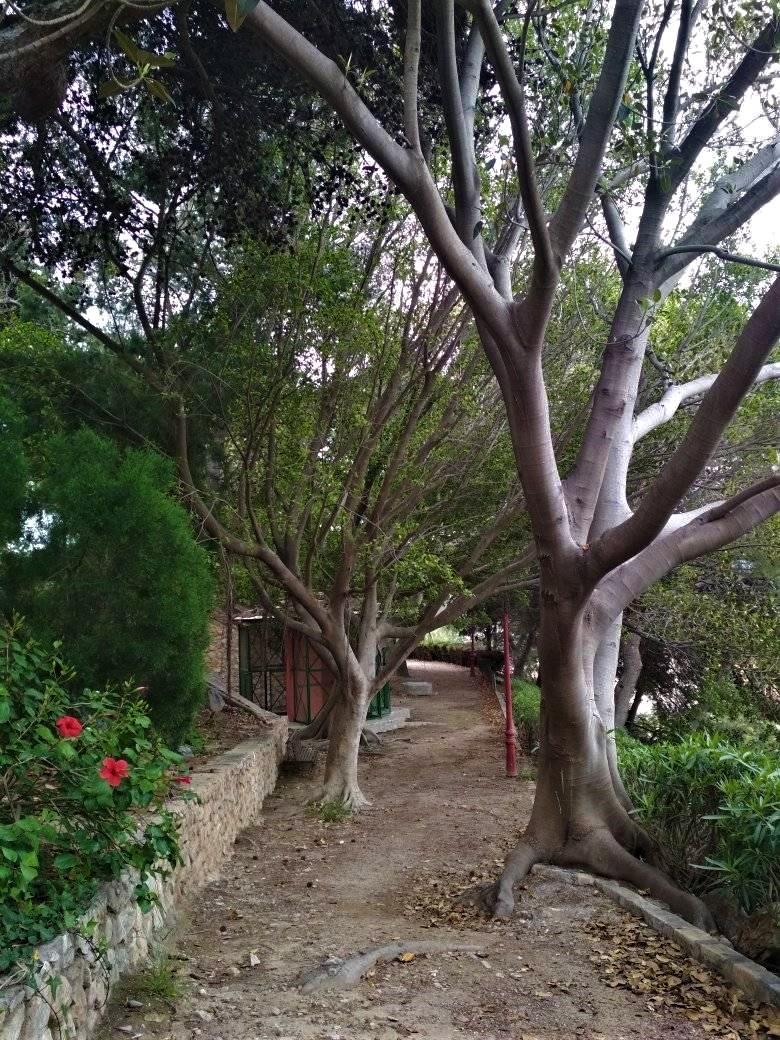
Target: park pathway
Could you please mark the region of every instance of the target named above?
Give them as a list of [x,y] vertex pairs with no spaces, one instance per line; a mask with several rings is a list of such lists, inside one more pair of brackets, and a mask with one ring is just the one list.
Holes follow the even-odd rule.
[[[502,737],[494,709],[463,668],[412,662],[412,677],[433,680],[436,697],[411,700],[413,725],[386,737],[382,752],[361,760],[361,784],[374,805],[355,819],[326,825],[306,807],[312,778],[283,775],[260,820],[241,835],[223,878],[207,887],[171,937],[172,961],[184,983],[184,993],[175,1001],[133,1007],[117,998],[104,1027],[102,1037],[132,1036],[176,1040],[442,1040],[635,1040],[704,1040],[703,1028],[674,1014],[651,1012],[645,998],[603,982],[592,921],[621,915],[593,891],[549,880],[531,879],[510,922],[490,922],[470,911],[454,911],[450,895],[455,888],[495,873],[504,850],[529,813],[534,784],[529,779],[510,781],[504,775]],[[448,952],[380,965],[356,987],[346,992],[303,995],[294,983],[299,974],[317,966],[327,955],[346,956],[387,941],[418,939],[472,945],[476,952]]]

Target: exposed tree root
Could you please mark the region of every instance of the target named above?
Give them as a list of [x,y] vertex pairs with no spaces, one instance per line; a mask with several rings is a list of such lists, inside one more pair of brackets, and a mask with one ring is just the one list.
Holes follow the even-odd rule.
[[324,802],[336,802],[342,804],[353,813],[371,805],[370,801],[365,797],[356,783],[351,783],[337,777],[330,781],[326,779],[315,801]]
[[[696,926],[712,933],[717,930],[710,911],[698,897],[679,888],[660,869],[636,857],[634,850],[640,854],[653,851],[652,842],[640,827],[627,817],[622,827],[597,826],[579,834],[574,833],[561,845],[540,846],[525,839],[508,855],[503,872],[495,884],[484,888],[482,895],[482,903],[495,917],[508,917],[514,909],[514,885],[527,875],[535,863],[546,862],[565,867],[577,867],[614,880],[629,883],[667,904],[671,910]],[[626,848],[615,834],[615,830],[621,831],[620,836],[631,849]]]
[[344,989],[356,985],[365,973],[379,963],[396,959],[406,952],[414,955],[440,953],[453,951],[476,952],[479,948],[472,945],[430,941],[412,941],[405,944],[394,943],[375,947],[345,960],[333,957],[326,960],[321,966],[301,976],[297,983],[302,993],[306,994],[328,989]]
[[360,739],[360,749],[372,753],[376,753],[381,750],[383,743],[379,735],[368,729],[365,728],[361,730]]
[[514,910],[514,897],[513,893],[514,885],[521,879],[528,874],[532,866],[541,858],[539,852],[529,843],[522,841],[508,856],[501,876],[492,891],[486,892],[486,904],[494,916],[502,918],[509,917]]
[[559,865],[583,867],[603,876],[619,881],[626,881],[640,889],[646,890],[654,897],[666,903],[671,910],[698,927],[710,932],[717,930],[711,914],[704,903],[696,896],[679,888],[662,872],[649,864],[639,860],[621,845],[606,827],[591,832],[579,841],[569,841],[555,860]]

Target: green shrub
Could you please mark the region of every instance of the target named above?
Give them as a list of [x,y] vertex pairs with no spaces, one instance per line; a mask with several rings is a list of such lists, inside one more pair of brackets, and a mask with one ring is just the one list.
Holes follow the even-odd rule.
[[727,887],[748,914],[780,901],[780,752],[775,748],[739,745],[721,734],[693,733],[675,743],[642,744],[621,734],[617,742],[622,778],[645,826],[661,845],[670,872],[679,883],[701,893],[719,887]]
[[195,542],[189,514],[171,495],[175,482],[171,463],[150,451],[121,451],[114,443],[84,427],[76,432],[51,437],[46,446],[45,474],[35,490],[39,529],[38,541],[27,550],[6,557],[6,583],[10,609],[25,617],[31,633],[45,645],[61,639],[65,654],[84,684],[95,687],[133,680],[145,690],[153,723],[173,744],[180,741],[205,697],[204,653],[207,646],[214,585],[211,563],[206,552]]
[[538,747],[540,740],[540,688],[536,685],[519,678],[512,678],[512,693],[513,709],[520,747],[528,754],[533,753]]
[[119,876],[126,867],[140,872],[135,896],[145,909],[154,901],[147,881],[179,860],[175,818],[161,806],[181,759],[150,735],[150,722],[142,702],[129,690],[78,690],[71,671],[57,656],[46,655],[34,642],[22,643],[17,627],[4,627],[0,639],[0,790],[0,974],[19,961],[28,962],[33,947],[66,930],[75,930],[99,883]]

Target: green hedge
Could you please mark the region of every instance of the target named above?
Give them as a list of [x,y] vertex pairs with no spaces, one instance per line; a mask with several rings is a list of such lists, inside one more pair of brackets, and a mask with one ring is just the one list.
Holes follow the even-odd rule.
[[701,893],[717,888],[727,888],[748,914],[776,905],[780,911],[780,752],[775,745],[743,745],[721,733],[692,733],[675,743],[641,744],[621,732],[618,736],[620,769],[626,786],[645,826],[661,845],[670,873],[683,885]]
[[519,678],[512,678],[512,691],[513,709],[519,744],[524,753],[532,755],[538,748],[540,737],[540,688],[536,685]]

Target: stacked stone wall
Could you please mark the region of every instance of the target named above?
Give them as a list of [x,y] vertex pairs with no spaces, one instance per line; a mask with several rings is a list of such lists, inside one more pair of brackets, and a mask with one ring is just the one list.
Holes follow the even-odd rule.
[[35,986],[23,984],[22,971],[0,978],[0,1040],[88,1040],[101,1018],[112,986],[122,975],[141,968],[157,938],[170,927],[177,911],[221,870],[240,831],[256,818],[267,795],[274,789],[287,738],[287,719],[280,718],[265,738],[245,742],[194,772],[190,789],[198,800],[174,801],[168,807],[179,816],[182,863],[166,878],[152,882],[160,904],[143,913],[134,899],[135,878],[130,872],[103,886],[89,908],[77,932],[63,934],[37,949]]

